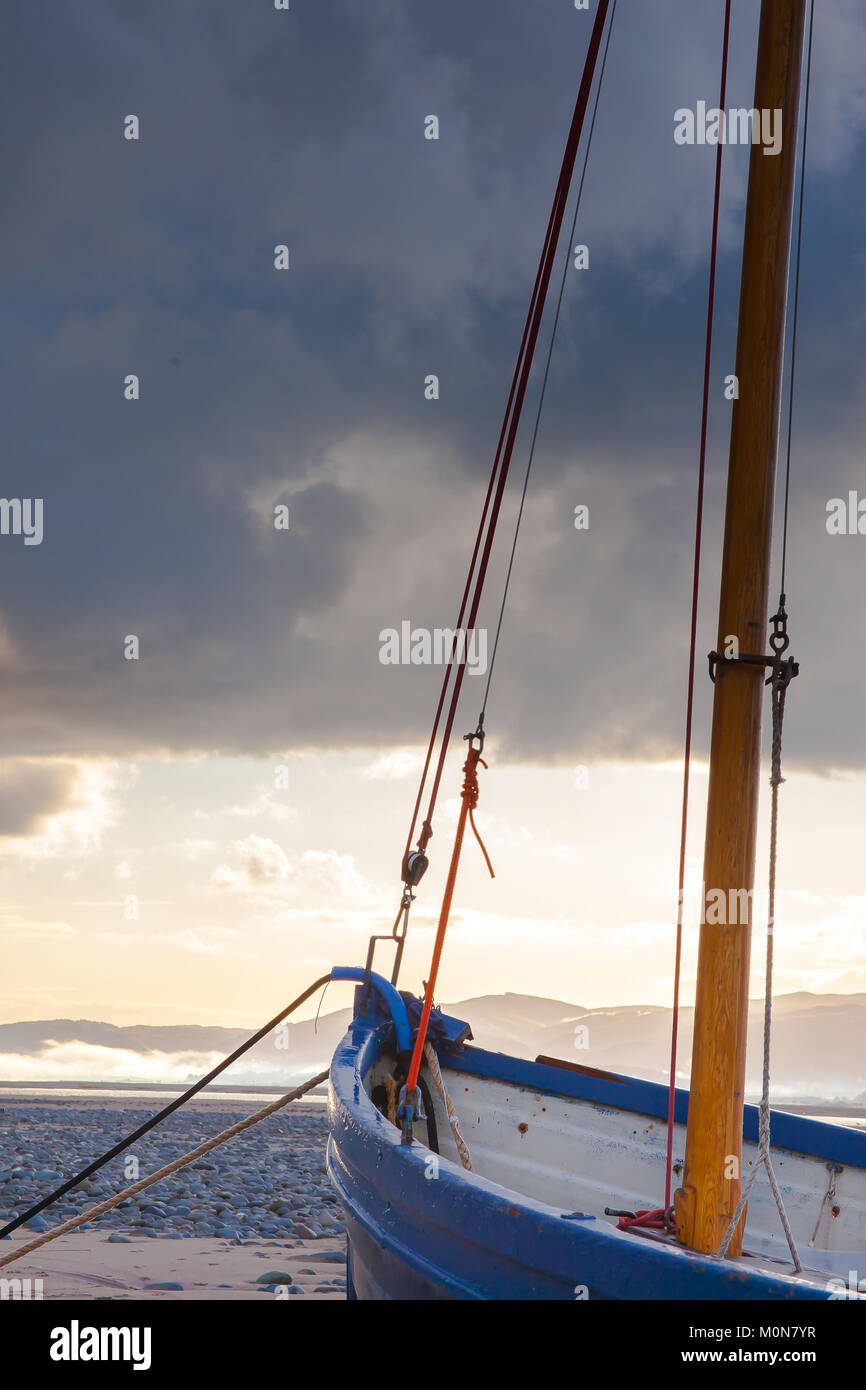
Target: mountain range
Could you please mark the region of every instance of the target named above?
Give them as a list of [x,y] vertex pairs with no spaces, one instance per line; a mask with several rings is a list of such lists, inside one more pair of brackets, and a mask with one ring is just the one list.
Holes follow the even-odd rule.
[[[90,1020],[53,1019],[0,1024],[0,1082],[89,1082],[190,1083],[250,1036],[245,1029],[195,1025],[121,1026]],[[476,1045],[530,1059],[540,1054],[654,1081],[667,1082],[671,1021],[670,1008],[636,1005],[590,1008],[563,1001],[509,993],[476,997],[443,1006],[445,1011],[471,1023]],[[866,1104],[866,994],[819,995],[802,992],[780,996],[774,1001],[772,1069],[774,1098]],[[347,1026],[351,1012],[346,1009],[289,1025],[259,1044],[225,1074],[225,1082],[236,1085],[290,1086],[324,1067]],[[760,1087],[763,1004],[753,1000],[747,1059],[747,1093],[754,1098]],[[678,1072],[679,1084],[687,1084],[693,1010],[681,1009]]]

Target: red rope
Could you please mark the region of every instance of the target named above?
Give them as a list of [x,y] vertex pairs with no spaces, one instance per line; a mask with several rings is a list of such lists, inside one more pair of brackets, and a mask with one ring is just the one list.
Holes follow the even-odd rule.
[[480,750],[471,746],[464,767],[464,781],[461,794],[462,802],[434,946],[430,971],[425,987],[425,994],[419,1026],[415,1041],[406,1084],[407,1094],[411,1094],[416,1087],[425,1043],[436,982],[448,923],[467,817],[471,815],[478,801],[477,764],[486,765],[480,757]]
[[647,1209],[635,1211],[634,1216],[622,1216],[617,1223],[617,1229],[625,1231],[638,1227],[654,1229],[666,1230],[665,1209]]
[[[695,534],[689,659],[679,864],[679,885],[674,976],[665,1184],[665,1210],[671,1203],[679,1002],[683,930],[683,906],[688,810],[698,603],[710,382],[723,146],[721,142],[717,145],[707,316],[703,392]],[[731,0],[726,0],[719,108],[725,107],[731,12]]]
[[[531,369],[559,239],[610,0],[599,0],[584,68],[520,346],[502,426],[458,616],[455,632],[462,628],[468,605],[467,629],[473,629],[476,620]],[[459,663],[456,670],[427,810],[417,847],[423,852],[431,836],[433,816],[465,671],[465,663]],[[455,635],[443,680],[406,844],[404,859],[410,850],[448,691],[457,639]]]

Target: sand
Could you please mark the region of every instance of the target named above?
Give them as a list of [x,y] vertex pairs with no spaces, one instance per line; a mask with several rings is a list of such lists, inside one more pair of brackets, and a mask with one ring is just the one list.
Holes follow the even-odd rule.
[[[42,1280],[42,1300],[267,1300],[286,1296],[264,1290],[254,1282],[265,1272],[290,1272],[294,1282],[305,1289],[304,1295],[291,1295],[292,1301],[346,1299],[344,1290],[314,1291],[321,1280],[345,1275],[344,1263],[326,1262],[317,1257],[330,1250],[345,1253],[345,1240],[323,1239],[293,1243],[293,1249],[272,1241],[252,1240],[239,1245],[211,1239],[132,1238],[129,1244],[110,1244],[103,1232],[88,1231],[61,1236],[32,1255],[1,1269],[0,1278]],[[7,1255],[16,1244],[25,1245],[34,1235],[20,1231],[0,1244],[0,1253]],[[182,1283],[183,1290],[155,1289],[147,1286],[162,1282]]]
[[[152,1218],[158,1235],[139,1234],[120,1211],[113,1221],[59,1237],[30,1256],[0,1269],[0,1279],[42,1280],[42,1300],[224,1300],[285,1298],[254,1282],[266,1272],[288,1272],[305,1293],[288,1295],[292,1301],[345,1299],[345,1289],[316,1290],[323,1281],[346,1277],[346,1260],[322,1260],[323,1253],[346,1253],[345,1233],[336,1230],[308,1240],[297,1235],[267,1235],[254,1228],[269,1215],[261,1209],[251,1217],[249,1235],[238,1242],[213,1233],[172,1238],[172,1191],[195,1176],[195,1166],[153,1187],[148,1195],[167,1203],[167,1216]],[[65,1174],[101,1151],[166,1101],[148,1094],[51,1096],[5,1093],[0,1104],[0,1169],[52,1167]],[[232,1187],[236,1205],[251,1212],[248,1201],[252,1181],[265,1172],[274,1193],[297,1194],[299,1184],[330,1192],[324,1166],[326,1122],[324,1106],[299,1103],[214,1151],[205,1162],[221,1168],[214,1188]],[[262,1098],[240,1093],[230,1097],[198,1096],[153,1135],[175,1134],[171,1151],[186,1152],[204,1137],[260,1107]],[[300,1220],[317,1227],[325,1211],[341,1217],[337,1205],[323,1206],[325,1198],[312,1192]],[[37,1232],[23,1227],[0,1243],[0,1257],[32,1241]],[[105,1171],[109,1191],[122,1181],[121,1159]],[[52,1189],[56,1179],[32,1179],[33,1195]],[[135,1153],[146,1156],[151,1137],[135,1144]],[[159,1283],[180,1283],[182,1291],[149,1287]],[[114,1226],[130,1243],[108,1240]],[[94,1193],[83,1197],[84,1208],[103,1198]],[[153,1152],[150,1161],[155,1168],[168,1155]],[[51,1223],[66,1218],[48,1209]],[[234,1225],[228,1214],[218,1219]]]

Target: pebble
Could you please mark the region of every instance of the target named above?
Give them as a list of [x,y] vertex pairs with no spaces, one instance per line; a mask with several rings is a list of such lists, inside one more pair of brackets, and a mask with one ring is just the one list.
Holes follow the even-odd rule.
[[[299,1241],[343,1234],[342,1212],[328,1181],[325,1166],[327,1119],[323,1106],[301,1104],[275,1115],[147,1192],[96,1219],[108,1242],[127,1243],[137,1237],[218,1238],[237,1244],[262,1238],[282,1250],[292,1249]],[[140,1108],[79,1108],[73,1104],[27,1104],[7,1107],[0,1132],[0,1225],[5,1224],[140,1125],[144,1116]],[[149,1134],[27,1224],[30,1231],[41,1234],[121,1190],[135,1179],[123,1167],[132,1155],[138,1160],[136,1177],[144,1177],[245,1116],[249,1109],[187,1107],[174,1113]],[[345,1256],[337,1250],[315,1258],[345,1263]],[[296,1284],[289,1291],[303,1292]]]

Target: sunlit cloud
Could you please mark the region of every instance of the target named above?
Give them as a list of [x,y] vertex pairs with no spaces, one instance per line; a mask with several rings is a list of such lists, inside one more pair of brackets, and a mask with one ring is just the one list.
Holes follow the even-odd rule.
[[130,766],[115,762],[59,759],[17,759],[7,763],[3,772],[8,800],[27,797],[28,774],[51,790],[41,807],[33,806],[26,833],[8,834],[0,837],[3,853],[13,858],[42,860],[48,858],[90,855],[99,849],[106,834],[118,821],[120,794],[135,775]]
[[420,750],[411,748],[400,748],[383,753],[378,756],[363,769],[362,776],[370,780],[390,780],[397,781],[405,779],[411,774],[420,772],[423,762],[423,755]]

